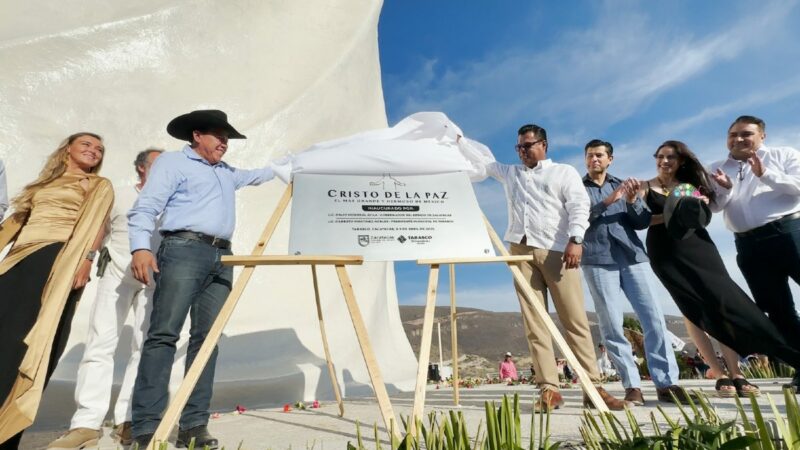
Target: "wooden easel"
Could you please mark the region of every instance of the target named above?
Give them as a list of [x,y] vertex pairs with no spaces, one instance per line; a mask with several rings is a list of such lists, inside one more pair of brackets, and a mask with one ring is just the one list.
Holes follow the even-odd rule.
[[167,408],[151,441],[145,448],[149,450],[157,450],[158,443],[166,441],[211,355],[221,335],[249,281],[256,266],[265,265],[310,265],[311,269],[318,318],[328,369],[341,416],[345,413],[336,375],[330,355],[322,314],[316,269],[317,265],[334,265],[367,369],[387,432],[392,429],[399,438],[398,427],[389,397],[354,294],[353,288],[346,270],[346,265],[360,265],[364,262],[362,256],[345,256],[323,255],[314,256],[262,255],[292,197],[292,183],[285,190],[251,254],[247,256],[230,256],[221,258],[224,265],[243,265],[244,267],[193,362],[186,374],[174,398]]
[[484,215],[484,221],[491,240],[496,249],[502,256],[494,257],[424,259],[416,261],[420,265],[430,265],[426,304],[423,319],[419,361],[410,428],[414,433],[417,420],[423,417],[427,380],[427,369],[429,362],[433,323],[440,265],[444,264],[449,265],[450,282],[452,351],[451,355],[453,363],[453,396],[455,404],[459,405],[457,355],[457,337],[455,295],[455,277],[454,264],[463,264],[502,262],[507,264],[517,285],[521,288],[522,295],[536,313],[543,321],[554,341],[578,376],[582,388],[599,411],[604,412],[609,411],[585,370],[581,365],[552,320],[544,306],[536,300],[532,289],[518,266],[521,262],[533,260],[531,255],[511,256],[486,217]]

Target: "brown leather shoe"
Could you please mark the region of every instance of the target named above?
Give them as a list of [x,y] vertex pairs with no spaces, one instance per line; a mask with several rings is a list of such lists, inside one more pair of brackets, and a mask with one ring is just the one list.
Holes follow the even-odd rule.
[[[597,390],[605,404],[610,410],[617,411],[624,410],[626,406],[629,407],[632,405],[629,402],[615,398],[602,387],[597,387]],[[594,406],[587,394],[584,393],[583,399],[583,403],[584,407],[589,408],[594,408]]]
[[625,395],[624,400],[636,406],[644,406],[644,400],[643,395],[640,388],[627,388],[625,391]]
[[695,395],[691,394],[681,387],[677,385],[671,385],[671,386],[656,389],[658,400],[664,402],[675,403],[675,400],[672,395],[673,394],[680,404],[689,404],[689,400],[697,401],[697,397]]
[[563,398],[559,391],[551,389],[541,389],[537,400],[533,406],[533,413],[545,412],[557,409],[564,404]]
[[129,422],[124,422],[115,426],[111,434],[112,440],[124,446],[130,446],[133,441],[132,432],[132,423],[128,421]]

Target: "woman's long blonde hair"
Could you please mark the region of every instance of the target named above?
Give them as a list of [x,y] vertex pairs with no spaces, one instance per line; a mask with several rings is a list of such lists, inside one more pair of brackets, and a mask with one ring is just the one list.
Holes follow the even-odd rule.
[[[94,133],[88,132],[80,132],[71,135],[65,139],[53,153],[48,158],[37,179],[25,186],[19,195],[14,198],[11,203],[14,210],[13,218],[21,222],[26,220],[31,211],[33,198],[36,193],[45,186],[54,180],[62,176],[66,172],[68,158],[67,151],[68,147],[78,138],[84,136],[90,136],[102,141],[102,137]],[[102,167],[103,157],[96,167],[92,168],[91,173],[98,173]]]

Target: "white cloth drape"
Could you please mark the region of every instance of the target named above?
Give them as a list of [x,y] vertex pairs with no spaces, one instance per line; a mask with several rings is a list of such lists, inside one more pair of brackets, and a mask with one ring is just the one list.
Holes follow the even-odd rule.
[[496,161],[489,148],[479,142],[466,138],[460,128],[441,112],[423,112],[410,115],[390,128],[373,130],[313,145],[300,153],[273,163],[273,168],[282,181],[289,182],[295,173],[326,174],[370,175],[388,173],[395,175],[416,175],[465,171],[473,182],[486,178],[485,164]]

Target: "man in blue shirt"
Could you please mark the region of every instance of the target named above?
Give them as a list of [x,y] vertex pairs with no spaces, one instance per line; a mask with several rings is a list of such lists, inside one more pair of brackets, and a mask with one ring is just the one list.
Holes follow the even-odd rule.
[[[174,137],[191,143],[178,152],[163,153],[152,167],[148,180],[128,216],[133,276],[147,285],[152,269],[156,282],[149,330],[144,344],[132,398],[132,432],[134,439],[142,448],[151,440],[168,402],[168,384],[178,339],[187,315],[191,312],[192,320],[185,367],[190,367],[232,287],[232,267],[221,265],[221,256],[231,254],[231,239],[235,224],[235,191],[245,186],[261,184],[275,177],[270,166],[253,170],[236,169],[221,161],[227,150],[229,139],[245,139],[230,123],[224,111],[202,110],[178,116],[167,125],[167,132]],[[197,448],[217,448],[218,442],[207,430],[217,351],[216,347],[182,413],[176,447],[187,447],[193,437]],[[159,217],[163,239],[156,256],[150,251],[150,239]]]
[[648,228],[652,214],[638,195],[639,183],[636,179],[622,180],[607,173],[613,158],[613,147],[610,143],[595,139],[585,145],[585,161],[588,172],[583,181],[591,202],[590,225],[585,234],[582,267],[587,284],[593,298],[603,340],[626,389],[625,399],[639,406],[644,404],[641,388],[641,380],[631,347],[623,332],[622,298],[627,297],[642,325],[647,363],[660,401],[672,401],[671,391],[681,402],[686,400],[686,393],[677,386],[679,372],[672,348],[666,337],[667,331],[663,314],[648,282],[649,263],[642,244],[635,230]]

